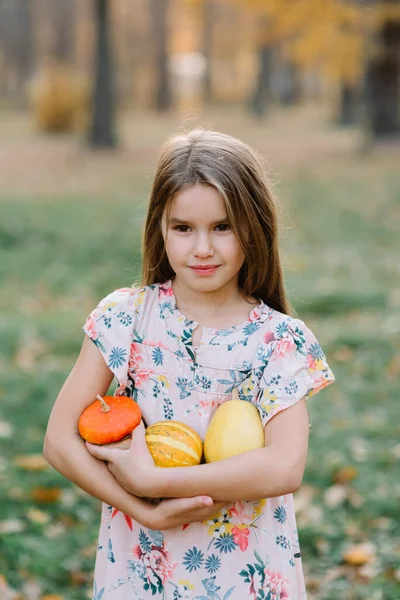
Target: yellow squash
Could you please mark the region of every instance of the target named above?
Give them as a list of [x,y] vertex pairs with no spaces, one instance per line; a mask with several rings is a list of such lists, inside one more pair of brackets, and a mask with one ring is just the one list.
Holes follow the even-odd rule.
[[145,433],[147,445],[156,465],[160,467],[194,466],[200,464],[203,452],[203,444],[201,438],[193,428],[182,422],[171,420],[165,420],[151,425],[147,428]]
[[211,420],[207,430],[204,442],[204,451],[205,459],[207,463],[218,461],[251,450],[264,447],[264,431],[260,417],[257,409],[254,405],[247,401],[239,400],[236,388],[234,388],[232,395],[233,399],[225,402],[216,410]]

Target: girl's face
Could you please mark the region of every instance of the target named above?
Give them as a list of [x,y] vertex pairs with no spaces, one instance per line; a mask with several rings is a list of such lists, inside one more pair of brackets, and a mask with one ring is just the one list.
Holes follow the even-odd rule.
[[201,291],[214,291],[234,282],[237,284],[238,274],[245,260],[245,256],[235,235],[229,225],[224,201],[215,188],[197,184],[176,194],[171,203],[169,222],[166,222],[166,210],[162,220],[162,229],[166,251],[170,264],[180,282],[187,285],[190,289]]

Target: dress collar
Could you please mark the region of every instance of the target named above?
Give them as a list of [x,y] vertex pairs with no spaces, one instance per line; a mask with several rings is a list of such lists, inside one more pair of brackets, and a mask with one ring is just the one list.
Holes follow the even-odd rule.
[[[220,329],[202,326],[203,335],[202,338],[202,343],[208,339],[213,341],[213,345],[219,345],[225,341],[229,343],[232,335],[240,333],[240,335],[249,335],[254,329],[258,329],[257,322],[267,320],[270,309],[261,298],[258,304],[252,309],[247,318],[241,323],[237,325],[233,325],[227,328]],[[198,322],[189,319],[178,309],[175,295],[172,288],[172,279],[170,279],[159,285],[159,298],[160,316],[168,321],[168,327],[176,334],[180,336],[184,330],[189,330],[193,331],[197,326]],[[222,338],[219,342],[215,341]]]

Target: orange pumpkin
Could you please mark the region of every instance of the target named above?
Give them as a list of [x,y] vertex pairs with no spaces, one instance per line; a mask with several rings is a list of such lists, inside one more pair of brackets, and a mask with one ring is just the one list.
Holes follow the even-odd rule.
[[133,399],[123,396],[108,396],[102,397],[97,394],[95,401],[84,410],[79,419],[78,424],[78,429],[82,438],[93,444],[101,445],[114,444],[123,441],[128,437],[128,447],[130,437],[132,432],[140,423],[142,415],[139,406]]

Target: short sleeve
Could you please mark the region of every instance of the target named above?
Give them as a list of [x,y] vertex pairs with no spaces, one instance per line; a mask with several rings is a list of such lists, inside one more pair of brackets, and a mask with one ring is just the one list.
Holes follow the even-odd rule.
[[119,383],[126,381],[132,337],[135,324],[135,304],[134,300],[135,290],[131,288],[122,288],[116,290],[105,297],[89,315],[82,329],[99,349],[107,365],[115,376]]
[[334,382],[335,378],[327,362],[324,352],[311,330],[300,320],[291,318],[278,324],[274,333],[274,339],[268,344],[269,348],[261,351],[264,355],[264,365],[260,370],[259,390],[256,399],[256,405],[258,409],[264,426],[273,416],[291,406],[304,397],[308,398]]

